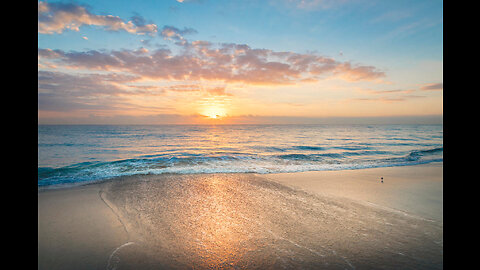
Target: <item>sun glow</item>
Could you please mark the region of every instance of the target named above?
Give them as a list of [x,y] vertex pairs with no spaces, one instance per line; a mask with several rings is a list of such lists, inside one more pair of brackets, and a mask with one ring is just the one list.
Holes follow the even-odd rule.
[[218,119],[223,117],[226,116],[226,110],[223,108],[219,106],[212,106],[204,109],[204,110],[202,113],[203,115],[212,119]]
[[199,113],[209,119],[218,119],[216,120],[223,118],[227,116],[227,109],[229,106],[230,99],[226,98],[212,97],[208,97],[203,99],[199,102]]

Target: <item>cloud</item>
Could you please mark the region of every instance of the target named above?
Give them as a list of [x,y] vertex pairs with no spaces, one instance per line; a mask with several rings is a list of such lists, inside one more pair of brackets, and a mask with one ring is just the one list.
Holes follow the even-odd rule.
[[114,125],[142,124],[149,125],[186,124],[198,124],[205,121],[204,117],[197,115],[183,115],[171,113],[164,113],[140,115],[137,116],[133,115],[120,114],[114,115],[104,115],[97,113],[91,113],[87,115],[64,116],[64,114],[60,116],[50,117],[47,116],[39,117],[39,124],[91,124]]
[[109,15],[96,15],[87,10],[87,7],[71,3],[50,3],[38,1],[38,33],[43,34],[59,34],[67,29],[75,31],[79,31],[80,27],[84,25],[91,25],[100,26],[110,31],[118,31],[122,30],[134,34],[148,34],[152,35],[158,32],[156,24],[146,24],[144,19],[137,15],[132,17],[132,21],[126,22],[117,16]]
[[163,27],[161,32],[160,33],[161,36],[168,40],[172,40],[177,42],[178,45],[183,45],[187,44],[186,38],[182,37],[185,35],[198,33],[195,29],[189,28],[185,28],[181,30],[175,27],[167,25]]
[[423,90],[443,90],[443,83],[430,83],[432,84],[427,84],[421,87],[420,89]]
[[394,10],[388,11],[374,18],[369,22],[374,23],[379,23],[392,22],[396,22],[404,19],[413,16],[414,13],[413,10]]
[[38,52],[39,57],[49,59],[62,59],[68,66],[68,64],[75,68],[78,67],[97,70],[108,70],[109,68],[119,66],[121,63],[117,57],[94,50],[87,51],[83,52],[65,52],[61,50],[39,49]]
[[397,102],[401,102],[413,99],[426,98],[426,96],[415,94],[418,93],[418,89],[402,89],[384,90],[362,89],[361,88],[357,91],[369,94],[370,95],[366,97],[354,98],[348,100],[353,101],[370,101],[388,103]]
[[423,115],[401,116],[372,116],[350,117],[316,117],[294,116],[270,116],[248,115],[243,115],[239,116],[231,117],[231,119],[240,124],[369,124],[367,125],[374,124],[439,124],[443,123],[442,115]]
[[412,35],[417,34],[422,31],[424,32],[435,26],[443,22],[440,20],[433,20],[426,18],[416,21],[407,23],[399,26],[391,31],[380,37],[376,39],[376,42],[382,42],[386,40],[402,39]]
[[182,84],[162,86],[156,85],[149,85],[140,81],[140,77],[132,75],[114,73],[100,74],[71,74],[62,72],[38,71],[38,102],[39,110],[43,111],[72,112],[80,110],[100,110],[105,111],[116,110],[122,108],[131,108],[138,109],[140,105],[136,105],[131,102],[131,97],[138,96],[145,97],[164,96],[167,92],[182,93],[186,93],[197,92],[201,95],[208,96],[228,96],[224,86],[207,86],[199,84]]
[[[220,120],[225,120],[227,124],[233,123],[240,124],[364,124],[368,125],[375,124],[443,124],[443,119],[442,115],[424,115],[402,116],[388,116],[366,117],[312,117],[290,116],[271,116],[249,115],[236,116],[226,117]],[[152,114],[137,116],[119,114],[121,115],[106,116],[94,114],[89,114],[88,116],[72,117],[43,117],[39,118],[39,124],[104,124],[108,125],[143,124],[151,125],[154,124],[200,124],[205,123],[207,119],[200,115],[190,115],[166,114]],[[219,125],[219,120],[215,120],[215,124]]]
[[402,102],[411,99],[425,98],[425,96],[413,95],[403,95],[405,96],[392,97],[388,97],[368,98],[359,98],[349,99],[352,101],[359,101],[376,102],[389,103],[398,102]]
[[38,110],[66,112],[80,110],[110,110],[123,101],[123,98],[118,97],[118,93],[124,91],[118,84],[132,80],[133,76],[111,75],[72,75],[64,73],[54,72],[38,71]]
[[403,89],[385,90],[376,90],[367,89],[363,90],[360,90],[366,92],[373,94],[379,95],[380,94],[409,94],[415,91],[416,90],[410,89]]
[[46,48],[48,49],[38,49],[38,57],[40,58],[49,59],[53,59],[63,57],[64,54],[63,51],[59,50],[54,50],[50,49]]
[[292,1],[296,3],[298,8],[305,9],[320,8],[324,9],[331,8],[337,5],[347,2],[347,0],[301,0],[297,1]]
[[334,72],[340,76],[344,79],[348,81],[374,80],[385,76],[383,72],[378,72],[374,66],[360,66],[356,65],[354,66],[348,62],[344,63],[338,64]]
[[[53,62],[51,64],[62,64],[70,68],[124,72],[152,80],[168,80],[173,81],[196,80],[219,81],[225,83],[241,83],[255,85],[286,85],[304,81],[314,81],[329,78],[336,78],[348,81],[375,81],[385,76],[384,72],[378,70],[372,66],[353,64],[349,62],[340,62],[334,59],[313,54],[302,54],[291,52],[278,52],[266,49],[254,49],[244,44],[227,43],[223,44],[215,44],[205,41],[196,41],[180,45],[185,49],[175,55],[171,50],[162,48],[150,51],[127,50],[113,51],[99,51],[93,50],[82,52],[66,52],[61,50],[39,49],[39,58]],[[180,31],[173,31],[172,28],[167,28],[174,33],[170,36],[192,31],[188,29]]]
[[79,97],[84,96],[116,95],[123,92],[126,93],[124,89],[121,85],[138,80],[139,76],[126,75],[111,73],[113,74],[71,74],[59,72],[43,71],[38,71],[38,93],[66,94]]
[[142,27],[143,27],[148,24],[147,23],[145,19],[141,16],[140,15],[135,13],[135,15],[131,17],[131,21],[135,26]]

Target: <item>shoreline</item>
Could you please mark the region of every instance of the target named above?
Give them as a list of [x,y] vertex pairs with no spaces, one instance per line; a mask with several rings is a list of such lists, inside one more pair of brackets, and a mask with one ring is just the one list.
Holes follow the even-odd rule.
[[443,161],[433,161],[433,162],[413,164],[404,165],[386,166],[367,168],[344,169],[332,170],[323,170],[303,171],[271,173],[242,172],[223,172],[201,173],[173,173],[149,174],[125,175],[102,179],[89,181],[83,181],[71,183],[58,184],[52,185],[37,186],[38,193],[52,190],[56,190],[73,189],[91,185],[101,184],[119,179],[132,177],[143,176],[151,177],[151,176],[174,175],[203,175],[226,174],[239,174],[237,175],[245,174],[249,174],[267,178],[270,175],[300,174],[309,173],[332,172],[341,172],[369,170],[392,168],[405,167],[428,166],[443,166]]
[[[443,249],[443,163],[337,171],[325,171],[271,174],[221,174],[128,176],[67,188],[38,190],[38,269],[113,269],[118,266],[136,266],[140,269],[154,269],[160,265],[170,268],[208,268],[225,260],[236,266],[246,266],[250,268],[263,268],[266,258],[275,266],[297,265],[296,256],[302,258],[307,267],[346,268],[374,266],[363,259],[359,261],[358,256],[376,257],[378,262],[398,264],[418,260],[414,254],[407,255],[410,249],[422,252],[420,246],[435,240],[423,255],[436,262],[424,269],[437,269],[442,260],[438,253],[430,254],[429,249]],[[423,237],[416,228],[423,228],[436,236],[431,240],[419,242],[413,238],[399,246],[394,242],[390,243],[403,255],[369,251],[381,249],[375,242],[388,232],[392,235],[383,242],[412,235]],[[231,248],[239,244],[238,239],[243,239],[264,257],[243,253],[243,247],[232,253],[223,253],[225,248]],[[318,221],[337,224],[332,232],[329,225],[323,229],[312,227]],[[354,236],[364,239],[352,246],[341,244]],[[249,235],[257,235],[255,245],[239,231],[246,230]],[[312,234],[313,238],[324,235],[315,242],[304,239],[303,232]],[[196,256],[190,262],[183,256],[185,252]],[[241,255],[257,263],[253,265],[241,260]],[[358,254],[356,245],[363,248],[367,255]],[[331,239],[326,246],[317,244],[323,239]],[[291,250],[283,255],[274,255],[278,250]],[[405,222],[417,227],[407,228],[399,226]],[[379,175],[384,175],[384,184],[377,181]],[[273,245],[261,242],[271,237]],[[158,250],[154,257],[147,250]],[[295,221],[299,213],[304,213],[302,218]],[[334,230],[346,230],[342,235]],[[422,260],[413,265],[423,265]],[[288,259],[292,252],[297,255]],[[426,198],[428,203],[419,203]],[[197,247],[197,240],[203,244]],[[409,249],[402,248],[406,243]],[[210,266],[203,263],[210,262]]]

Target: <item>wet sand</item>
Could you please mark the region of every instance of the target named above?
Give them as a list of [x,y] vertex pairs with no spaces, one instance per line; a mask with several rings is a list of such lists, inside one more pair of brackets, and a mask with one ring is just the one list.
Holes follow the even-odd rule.
[[[274,175],[224,174],[140,176],[120,178],[108,182],[63,190],[38,192],[39,212],[39,269],[280,269],[443,269],[443,223],[438,208],[442,201],[430,189],[438,184],[438,173],[443,169],[441,165],[408,166],[408,170],[385,170],[390,168],[334,172],[299,173]],[[425,197],[430,198],[429,206],[417,208],[411,206]],[[384,183],[368,182],[378,174],[384,176]],[[423,215],[424,211],[434,214]]]
[[[438,221],[443,222],[443,163],[433,163],[423,165],[377,168],[357,170],[326,171],[274,174],[262,175],[263,177],[294,188],[323,196],[349,198],[356,201],[402,211],[409,214]],[[383,176],[383,183],[380,182]]]
[[38,269],[106,269],[106,260],[114,249],[128,240],[128,235],[115,213],[101,200],[99,193],[102,187],[101,185],[89,185],[70,189],[42,191],[38,193]]

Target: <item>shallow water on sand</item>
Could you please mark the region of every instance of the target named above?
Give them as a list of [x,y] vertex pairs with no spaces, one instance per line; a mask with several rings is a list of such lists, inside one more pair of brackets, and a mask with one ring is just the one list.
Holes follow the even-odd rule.
[[395,211],[389,211],[345,199],[327,198],[293,189],[250,174],[205,174],[201,175],[186,175],[136,176],[123,178],[108,182],[102,192],[102,196],[118,215],[129,234],[129,242],[112,253],[108,269],[156,269],[160,268],[179,269],[299,269],[443,269],[443,224]]

